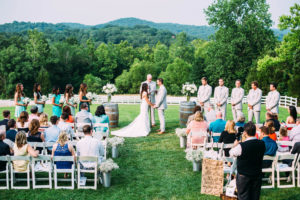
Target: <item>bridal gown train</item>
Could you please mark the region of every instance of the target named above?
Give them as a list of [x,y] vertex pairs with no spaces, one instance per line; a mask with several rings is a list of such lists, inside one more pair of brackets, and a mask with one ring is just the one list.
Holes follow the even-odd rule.
[[145,97],[143,97],[140,107],[140,114],[136,117],[134,121],[132,122],[127,126],[121,129],[116,131],[112,131],[112,133],[110,134],[122,137],[140,137],[147,136],[150,132],[151,131],[150,127],[150,123],[148,114],[148,110],[149,106],[145,99]]

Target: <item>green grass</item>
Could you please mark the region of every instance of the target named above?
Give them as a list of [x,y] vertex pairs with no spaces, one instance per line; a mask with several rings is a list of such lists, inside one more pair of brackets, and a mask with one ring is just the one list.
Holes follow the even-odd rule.
[[[0,191],[0,199],[61,199],[151,199],[220,199],[216,197],[200,194],[201,184],[201,173],[192,172],[192,164],[185,159],[185,154],[183,150],[179,148],[179,139],[174,134],[174,130],[179,124],[179,106],[170,106],[166,112],[166,128],[167,134],[159,136],[154,133],[158,127],[155,128],[148,137],[140,138],[127,138],[124,145],[120,149],[120,157],[114,160],[118,163],[121,169],[112,172],[112,186],[109,188],[105,188],[98,184],[98,191],[90,190],[51,190],[47,189],[27,190],[4,190]],[[263,189],[261,199],[300,199],[300,192],[299,188],[294,188],[290,189]],[[120,127],[125,126],[133,120],[139,113],[139,105],[119,105],[120,119]],[[285,120],[287,113],[286,109],[280,108],[280,120]],[[229,105],[228,110],[228,119],[232,118]],[[46,112],[50,113],[51,106],[46,106]],[[92,112],[94,112],[96,105],[92,105]],[[4,109],[5,108],[0,108],[0,112]],[[12,111],[15,108],[8,108]]]

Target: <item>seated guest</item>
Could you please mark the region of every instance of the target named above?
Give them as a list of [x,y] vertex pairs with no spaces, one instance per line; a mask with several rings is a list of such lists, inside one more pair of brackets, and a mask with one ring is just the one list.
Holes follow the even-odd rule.
[[9,128],[7,124],[10,119],[10,111],[9,110],[5,110],[4,109],[3,114],[4,119],[0,121],[0,126],[5,126],[6,127],[6,131],[10,129]]
[[14,119],[10,119],[8,122],[8,125],[9,129],[6,133],[6,138],[12,141],[13,142],[15,142],[15,138],[17,133],[16,128],[16,121]]
[[213,123],[216,119],[216,112],[215,112],[213,104],[210,104],[207,111],[209,112],[205,113],[205,116],[206,120],[208,123],[209,125],[212,121]]
[[[77,143],[76,147],[78,156],[94,156],[98,157],[98,163],[100,164],[103,158],[104,154],[104,150],[103,146],[100,141],[92,137],[92,129],[90,125],[84,125],[83,128],[84,138],[83,138]],[[80,163],[82,164],[84,168],[90,168],[92,164],[88,163]]]
[[[44,142],[45,138],[44,140],[44,133],[43,133],[39,131],[40,125],[38,120],[37,119],[33,119],[30,123],[29,126],[29,130],[27,140],[29,142]],[[41,153],[43,149],[42,147],[37,147],[36,150],[38,150],[40,154]]]
[[201,106],[196,105],[194,108],[193,113],[193,114],[189,116],[187,121],[186,125],[187,127],[189,123],[194,120],[195,113],[198,111],[202,112],[201,111]]
[[269,135],[268,135],[272,140],[277,141],[277,136],[275,132],[275,129],[273,120],[267,120],[265,124],[265,125],[269,130]]
[[[25,156],[29,155],[33,157],[37,157],[39,153],[39,152],[34,150],[28,143],[27,145],[26,133],[23,131],[21,131],[17,133],[15,143],[13,148],[14,156]],[[15,160],[17,161],[13,161],[13,166],[14,170],[19,172],[23,172],[27,170],[27,166],[29,161],[21,160]]]
[[69,113],[68,114],[68,119],[65,121],[68,123],[74,123],[74,119],[71,113],[71,111],[70,107],[66,105],[66,106],[63,107],[63,112]]
[[289,109],[288,110],[290,115],[287,117],[286,122],[288,124],[295,124],[297,119],[297,110],[295,106],[289,106]]
[[289,136],[290,140],[291,141],[295,142],[293,143],[300,142],[300,117],[298,117],[296,123],[296,127],[294,127],[291,131]]
[[39,118],[40,126],[42,128],[47,128],[51,126],[51,125],[48,121],[48,115],[46,113],[42,113]]
[[[193,144],[202,144],[205,142],[207,135],[208,124],[204,120],[203,115],[201,111],[198,111],[195,113],[194,120],[190,122],[187,128],[186,133],[188,135],[188,139],[189,143],[191,140]],[[190,147],[190,144],[188,144],[188,147]]]
[[34,119],[35,119],[39,120],[38,111],[38,107],[34,105],[35,106],[32,106],[30,110],[31,114],[30,113],[28,121],[29,123]]
[[[4,136],[6,135],[4,130],[0,130],[0,156],[3,156],[10,155],[10,149],[9,145],[3,142],[3,141],[6,137]],[[4,161],[0,161],[0,171],[2,171],[6,170],[6,163],[8,162]]]
[[29,126],[28,119],[28,113],[26,111],[22,111],[20,114],[20,115],[17,121],[17,130],[19,131],[23,131],[27,133],[29,131],[28,126]]
[[[265,151],[264,155],[273,156],[275,156],[278,148],[277,144],[274,140],[269,137],[269,133],[270,129],[268,127],[262,126],[261,128],[260,126],[260,131],[263,136],[262,141],[264,141],[265,145]],[[273,161],[269,160],[265,161],[263,161],[263,168],[266,168],[270,167]]]
[[[222,119],[222,112],[218,112],[216,115],[217,120],[211,123],[210,123],[209,127],[209,131],[215,133],[222,133],[224,131],[226,123],[226,121]],[[214,136],[213,139],[214,142],[218,142],[219,138],[219,136]]]
[[242,112],[238,112],[237,115],[237,121],[235,125],[237,127],[244,127],[245,123],[245,117],[243,113]]
[[[289,141],[289,137],[288,135],[287,128],[285,127],[281,127],[279,133],[280,136],[279,137],[278,141]],[[289,152],[289,146],[285,145],[281,145],[278,147],[278,151],[281,152]]]
[[[93,123],[109,123],[109,117],[106,115],[105,110],[103,105],[99,105],[101,106],[98,106],[96,112],[95,111],[95,116],[93,118]],[[99,127],[95,128],[95,131],[98,132],[106,132],[107,130],[107,128],[105,127]]]
[[[235,128],[235,122],[232,120],[228,120],[226,123],[225,130],[222,132],[218,142],[220,143],[229,144],[233,144],[236,139],[236,134],[237,132]],[[229,152],[230,148],[226,148],[225,150],[224,148],[225,156],[228,157],[229,157]]]
[[[280,127],[281,126],[279,121],[275,119],[273,114],[269,112],[267,112],[266,115],[266,121],[268,121],[270,121],[268,120],[273,121],[274,126],[275,130],[275,131],[279,131]],[[263,123],[263,125],[266,125],[264,124],[267,122]]]
[[[52,125],[52,126],[46,129],[44,133],[45,137],[45,142],[56,142],[58,139],[60,132],[60,130],[58,126],[57,127],[59,120],[59,118],[55,115],[53,116],[51,116],[50,121]],[[49,147],[48,150],[51,151],[52,151],[52,147]]]
[[69,138],[73,137],[74,136],[74,132],[71,125],[68,123],[67,122],[68,118],[69,120],[69,114],[65,112],[63,112],[60,118],[60,120],[58,124],[58,129],[59,127],[60,131],[66,132],[68,134]]
[[[82,103],[80,107],[81,107],[81,111],[76,114],[75,119],[75,123],[90,123],[91,126],[93,121],[93,117],[92,114],[87,110],[89,109],[88,104],[84,103]],[[83,128],[82,126],[78,126],[78,131],[81,132],[82,132],[82,128]]]

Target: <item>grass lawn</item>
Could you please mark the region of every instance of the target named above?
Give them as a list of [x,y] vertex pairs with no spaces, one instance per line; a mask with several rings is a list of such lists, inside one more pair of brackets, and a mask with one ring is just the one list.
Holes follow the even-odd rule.
[[[185,154],[183,150],[179,148],[179,139],[174,134],[174,130],[179,124],[179,106],[169,106],[166,112],[166,128],[167,134],[159,136],[154,133],[158,127],[154,129],[148,137],[140,138],[126,138],[125,145],[120,148],[120,157],[115,160],[121,168],[112,173],[112,186],[109,188],[104,188],[98,184],[98,190],[53,190],[46,189],[28,190],[4,190],[0,191],[0,199],[15,199],[13,200],[22,199],[96,199],[158,199],[218,199],[220,198],[200,194],[201,182],[201,173],[196,173],[192,172],[192,164],[185,159]],[[263,189],[261,199],[300,199],[300,188],[293,188],[291,189]],[[139,114],[139,105],[119,105],[120,117],[120,127],[126,126]],[[288,114],[286,109],[280,108],[280,120],[285,120]],[[228,110],[228,118],[232,119],[231,111],[229,105]],[[52,113],[49,105],[45,107],[47,113]],[[93,113],[97,105],[92,105],[92,111]],[[13,106],[9,110],[14,111]],[[0,112],[6,108],[0,108]],[[264,119],[264,111],[261,118]]]

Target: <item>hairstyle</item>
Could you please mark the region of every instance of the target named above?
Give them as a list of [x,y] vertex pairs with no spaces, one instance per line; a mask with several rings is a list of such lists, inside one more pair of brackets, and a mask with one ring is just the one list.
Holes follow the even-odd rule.
[[195,113],[194,120],[197,121],[204,121],[204,118],[202,112],[198,111]]
[[285,137],[288,136],[287,128],[285,127],[281,127],[279,131],[280,136],[281,136]]
[[277,84],[275,82],[271,82],[270,85],[271,85],[275,88],[277,89]]
[[54,94],[58,95],[59,89],[59,87],[58,86],[54,86],[52,90],[52,94]]
[[55,115],[53,116],[51,116],[50,119],[51,124],[54,125],[57,123],[58,119],[59,118]]
[[255,136],[256,132],[256,127],[253,122],[249,121],[251,122],[246,123],[244,127],[244,132],[246,132],[248,136]]
[[67,112],[63,112],[61,115],[61,119],[66,120],[69,118],[69,114]]
[[222,78],[217,79],[220,80],[224,81],[224,79]]
[[0,140],[4,140],[3,139],[6,133],[5,130],[0,130]]
[[262,133],[266,135],[269,135],[270,133],[270,129],[268,127],[264,126],[263,126],[259,128],[261,132]]
[[289,106],[290,116],[294,119],[295,123],[297,119],[297,111],[295,106]]
[[235,80],[241,83],[241,80],[239,79]]
[[228,120],[226,123],[225,127],[225,131],[227,131],[230,135],[231,133],[234,134],[237,132],[235,128],[235,122],[232,120]]
[[84,124],[83,129],[84,134],[90,134],[92,129],[90,125],[85,125]]
[[18,101],[21,100],[21,97],[24,96],[24,92],[21,90],[21,86],[24,84],[18,83],[16,86],[15,93],[17,93],[17,99]]
[[271,119],[275,118],[274,117],[274,115],[270,112],[266,112],[266,117],[270,118]]
[[258,87],[258,82],[256,81],[252,81],[251,84],[256,85],[254,86]]
[[10,115],[10,111],[8,110],[4,110],[2,113],[4,118],[6,118]]
[[20,148],[24,146],[26,143],[27,145],[27,140],[26,133],[23,131],[19,131],[16,135],[15,142],[18,148]]
[[87,84],[85,83],[81,83],[80,86],[79,93],[82,92],[84,96],[87,92]]
[[84,109],[88,107],[87,103],[82,103],[80,106],[81,109]]
[[274,123],[273,120],[267,120],[265,124],[265,126],[269,128],[269,132],[272,133],[276,132],[275,131]]
[[73,96],[74,96],[73,89],[73,88],[72,84],[67,84],[65,90],[64,97],[65,95],[65,98],[67,93],[69,98]]
[[158,78],[157,80],[163,84],[164,82],[163,78]]
[[202,77],[201,80],[203,80],[207,81],[207,78],[206,77]]
[[59,143],[62,147],[68,140],[68,135],[65,131],[61,131],[58,138],[57,143]]
[[67,105],[66,104],[63,108],[63,112],[67,113],[69,116],[72,115],[71,112],[71,110],[69,106]]
[[97,107],[95,114],[95,116],[98,116],[99,117],[103,115],[106,115],[104,106],[102,105],[101,105]]
[[29,121],[28,120],[28,113],[26,111],[22,111],[20,114],[19,119],[18,117],[18,122],[20,122],[22,127],[24,127],[25,122]]
[[37,99],[39,99],[41,94],[40,95],[40,90],[39,92],[38,87],[41,85],[39,83],[35,83],[33,89],[33,93],[34,91],[37,95]]
[[16,124],[16,121],[14,119],[10,119],[7,124],[8,128],[14,128]]
[[38,111],[38,107],[34,105],[34,106],[31,107],[30,111],[32,114],[36,114]]
[[48,125],[48,115],[46,113],[42,113],[39,118],[39,121],[41,126],[46,125]]
[[201,106],[196,105],[193,110],[194,115],[197,111],[201,111]]
[[243,113],[241,112],[239,112],[237,118],[238,123],[239,122],[243,122],[241,123],[245,122],[245,117]]
[[276,113],[271,114],[273,115],[273,119],[278,120],[278,114]]
[[148,84],[147,83],[143,83],[142,86],[141,90],[140,97],[142,100],[142,96],[143,92],[146,92],[148,96]]
[[36,119],[32,119],[32,121],[30,123],[28,129],[29,127],[30,135],[36,135],[34,134],[38,133],[38,129],[40,128],[40,124],[38,120]]

